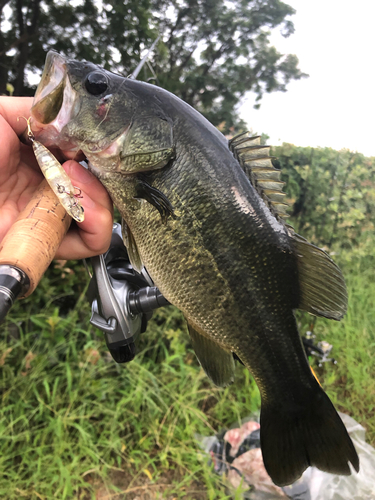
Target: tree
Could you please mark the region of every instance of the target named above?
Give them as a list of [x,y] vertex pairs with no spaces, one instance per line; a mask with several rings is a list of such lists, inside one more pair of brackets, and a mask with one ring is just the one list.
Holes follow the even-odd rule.
[[283,179],[286,183],[285,189],[287,193],[291,216],[289,221],[300,234],[319,246],[349,248],[360,247],[368,236],[371,242],[375,224],[375,158],[367,158],[360,154],[346,150],[336,151],[330,148],[321,148],[299,147],[289,144],[283,144],[272,151],[276,158],[274,162],[276,167],[281,169]]
[[0,49],[0,92],[4,94],[7,82],[14,84],[15,95],[33,94],[34,89],[28,82],[27,74],[40,72],[43,66],[46,50],[53,49],[74,58],[90,60],[116,72],[128,75],[140,59],[142,53],[160,33],[162,36],[150,66],[141,73],[140,79],[154,78],[154,82],[173,92],[198,109],[216,125],[224,122],[226,129],[238,125],[236,107],[244,94],[252,89],[260,100],[264,92],[285,91],[289,81],[305,76],[298,67],[298,59],[293,55],[281,55],[269,42],[269,30],[280,26],[285,37],[295,30],[289,17],[296,11],[279,0],[234,0],[230,2],[223,0],[124,0],[76,0],[74,4],[65,0],[3,0],[0,4],[1,14]]
[[278,90],[285,91],[288,81],[306,76],[299,70],[297,57],[293,55],[284,56],[269,44],[269,30],[278,26],[282,28],[284,36],[289,36],[295,30],[292,22],[287,18],[295,12],[291,7],[278,0],[236,0],[230,3],[223,0],[186,0],[182,2],[168,2],[163,5],[174,13],[169,19],[163,10],[164,41],[166,50],[156,57],[156,73],[162,86],[178,95],[187,102],[201,111],[214,124],[225,122],[228,128],[235,125],[237,121],[235,110],[242,96],[249,90],[255,91],[259,102],[263,93]]

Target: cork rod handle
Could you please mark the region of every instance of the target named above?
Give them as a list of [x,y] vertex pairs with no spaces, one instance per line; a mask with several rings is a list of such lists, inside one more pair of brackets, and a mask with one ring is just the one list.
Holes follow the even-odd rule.
[[21,213],[0,244],[0,265],[5,264],[18,267],[27,275],[30,281],[30,286],[24,297],[28,296],[33,292],[55,255],[58,248],[70,226],[71,218],[66,212],[49,186],[46,180],[44,180],[26,207]]

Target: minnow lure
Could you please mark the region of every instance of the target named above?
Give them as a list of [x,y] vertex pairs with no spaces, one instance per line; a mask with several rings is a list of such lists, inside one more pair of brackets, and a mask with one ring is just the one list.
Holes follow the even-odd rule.
[[79,201],[78,198],[82,198],[80,189],[76,195],[74,191],[79,188],[73,186],[69,177],[60,163],[50,151],[46,147],[36,140],[30,125],[30,119],[26,119],[28,128],[28,137],[32,143],[33,150],[38,163],[45,178],[53,191],[66,211],[72,218],[78,222],[84,222],[84,210]]

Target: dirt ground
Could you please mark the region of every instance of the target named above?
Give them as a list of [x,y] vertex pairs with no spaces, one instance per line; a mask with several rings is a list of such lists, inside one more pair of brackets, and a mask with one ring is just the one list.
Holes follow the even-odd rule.
[[[95,500],[176,500],[180,498],[185,498],[191,500],[207,500],[207,495],[203,484],[196,481],[191,482],[188,486],[182,487],[178,495],[169,493],[173,488],[175,491],[175,485],[183,480],[183,476],[179,476],[178,472],[174,471],[170,471],[160,476],[157,482],[152,481],[143,475],[135,480],[133,480],[133,476],[127,471],[114,471],[108,479],[108,483],[115,486],[121,491],[107,488],[103,481],[93,475],[89,475],[86,479],[95,492]],[[87,500],[91,499],[90,493],[83,491],[80,496],[80,500]]]

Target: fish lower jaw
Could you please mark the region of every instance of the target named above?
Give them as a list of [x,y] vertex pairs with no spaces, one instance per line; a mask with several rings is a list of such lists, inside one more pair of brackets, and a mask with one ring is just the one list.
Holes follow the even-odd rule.
[[96,175],[100,175],[103,179],[106,173],[117,171],[120,163],[121,163],[121,159],[120,155],[123,149],[127,133],[129,129],[129,125],[117,138],[108,145],[101,147],[100,143],[98,144],[86,145],[81,145],[83,153],[84,153],[89,161],[90,170]]
[[32,121],[32,130],[36,140],[40,142],[45,146],[49,148],[53,147],[58,148],[62,151],[67,152],[78,152],[79,148],[76,143],[68,139],[63,139],[61,136],[61,131],[57,128],[50,124],[46,125],[42,125],[35,121]]
[[88,163],[88,167],[89,171],[93,173],[94,175],[98,177],[100,175],[105,174],[105,172],[100,168],[96,166],[89,160]]

